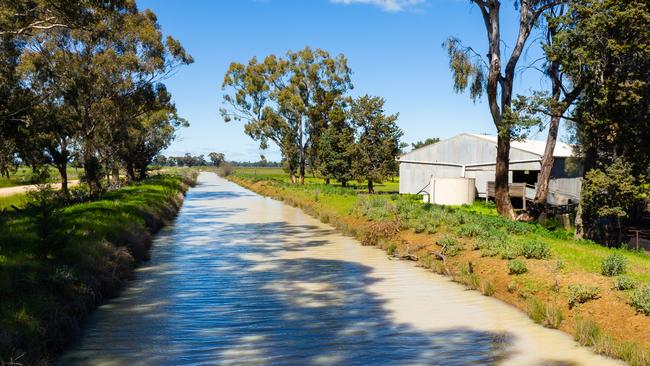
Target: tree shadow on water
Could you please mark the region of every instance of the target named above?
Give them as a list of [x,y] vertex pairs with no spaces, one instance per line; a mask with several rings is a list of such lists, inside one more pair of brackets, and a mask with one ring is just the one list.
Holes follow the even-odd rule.
[[215,235],[197,235],[187,228],[197,225],[194,215],[188,212],[179,220],[177,228],[161,239],[151,265],[138,272],[138,278],[123,297],[114,300],[91,321],[80,344],[63,360],[62,364],[145,364],[290,365],[406,365],[415,364],[438,365],[479,365],[496,363],[510,352],[511,335],[467,328],[448,328],[437,330],[424,330],[396,321],[386,307],[386,301],[367,287],[381,280],[372,276],[373,268],[353,261],[307,258],[286,259],[276,255],[279,250],[298,250],[328,244],[331,230],[311,225],[293,225],[282,221],[256,224],[219,223],[209,226]]

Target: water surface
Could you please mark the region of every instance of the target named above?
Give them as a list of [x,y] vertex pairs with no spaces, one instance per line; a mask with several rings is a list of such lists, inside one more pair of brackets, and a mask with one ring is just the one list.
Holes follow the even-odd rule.
[[137,270],[136,278],[122,295],[98,308],[87,324],[80,340],[61,360],[61,364],[80,365],[492,365],[606,365],[618,363],[593,354],[578,345],[566,334],[535,325],[523,313],[499,301],[465,289],[443,277],[416,267],[410,262],[391,260],[380,249],[365,247],[296,209],[253,193],[210,173],[201,173],[197,187],[189,191],[175,224],[162,230],[153,245],[150,261]]

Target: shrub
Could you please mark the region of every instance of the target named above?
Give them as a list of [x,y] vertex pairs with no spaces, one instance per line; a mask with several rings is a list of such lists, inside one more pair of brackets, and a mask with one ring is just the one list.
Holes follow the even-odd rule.
[[631,278],[630,278],[626,276],[618,276],[614,281],[614,288],[622,291],[629,290],[633,289],[637,287],[637,282]]
[[521,249],[522,254],[525,258],[534,259],[544,259],[550,257],[550,250],[548,244],[542,241],[538,240],[530,240],[522,242]]
[[589,347],[595,345],[600,337],[601,333],[600,329],[596,323],[593,320],[581,318],[580,317],[576,319],[576,330],[575,339],[580,345]]
[[631,300],[630,304],[639,312],[645,315],[650,315],[650,286],[647,285],[643,287],[634,291],[631,296]]
[[468,223],[460,226],[458,230],[458,235],[462,237],[466,237],[470,238],[477,237],[481,236],[485,234],[485,232],[481,226],[475,223]]
[[521,260],[513,259],[508,262],[508,266],[509,274],[519,275],[527,272],[527,268],[525,263]]
[[548,328],[557,329],[560,325],[564,319],[563,314],[560,308],[555,306],[545,304],[537,299],[531,299],[528,303],[528,313],[531,318],[535,323],[540,324]]
[[616,276],[625,273],[627,264],[627,261],[625,257],[619,253],[615,253],[610,255],[603,259],[601,263],[601,271],[603,275],[608,276]]
[[481,284],[481,293],[485,296],[492,296],[495,292],[495,288],[493,284],[490,280],[484,280]]
[[391,243],[388,248],[387,250],[387,254],[390,256],[393,256],[395,254],[397,247],[398,246],[394,243]]
[[501,243],[495,248],[502,259],[514,259],[521,255],[521,251],[522,251],[520,243],[511,240],[507,240]]
[[453,257],[459,253],[461,249],[460,245],[457,240],[451,237],[447,236],[445,236],[440,240],[436,243],[442,247],[442,254]]
[[599,299],[600,295],[600,290],[598,287],[585,285],[581,284],[577,284],[568,286],[569,293],[569,297],[568,304],[570,309],[577,304],[581,304],[591,300]]

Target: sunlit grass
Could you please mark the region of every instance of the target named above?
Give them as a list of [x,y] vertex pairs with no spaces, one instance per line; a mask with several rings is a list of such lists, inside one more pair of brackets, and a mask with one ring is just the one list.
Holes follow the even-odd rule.
[[[50,177],[46,182],[36,182],[32,180],[33,176],[32,169],[27,167],[19,167],[16,172],[12,172],[9,178],[2,176],[0,178],[0,188],[12,187],[13,186],[27,185],[37,183],[48,183],[60,182],[60,176],[58,171],[53,167],[48,167],[48,170]],[[68,167],[67,171],[68,179],[73,180],[79,179],[79,176],[83,173],[83,169],[80,168]]]

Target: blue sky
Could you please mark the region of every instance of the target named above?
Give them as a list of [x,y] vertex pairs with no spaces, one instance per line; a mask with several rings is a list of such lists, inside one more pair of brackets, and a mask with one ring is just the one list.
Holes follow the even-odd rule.
[[[157,15],[164,32],[178,39],[195,59],[195,63],[181,69],[166,82],[173,95],[180,114],[190,122],[191,126],[180,131],[176,140],[165,153],[170,155],[191,154],[206,154],[211,151],[224,152],[229,160],[256,161],[263,152],[269,160],[280,160],[276,148],[261,152],[257,143],[244,134],[242,122],[225,123],[217,112],[222,103],[221,81],[230,63],[234,61],[244,63],[254,56],[261,58],[269,54],[283,55],[289,50],[297,50],[307,46],[324,49],[333,54],[344,53],[352,70],[353,95],[368,94],[380,96],[386,99],[387,112],[401,114],[398,123],[404,132],[403,141],[410,143],[430,137],[446,138],[462,132],[495,133],[485,102],[473,103],[468,96],[454,93],[446,52],[441,45],[448,36],[455,36],[484,53],[486,42],[485,30],[479,11],[466,0],[191,0],[139,0],[140,9],[151,8]],[[502,15],[504,39],[508,43],[515,38],[517,15],[508,2],[504,2]],[[544,86],[543,76],[537,72],[527,70],[519,75],[516,89],[523,92]],[[537,40],[522,63],[535,59]]]

